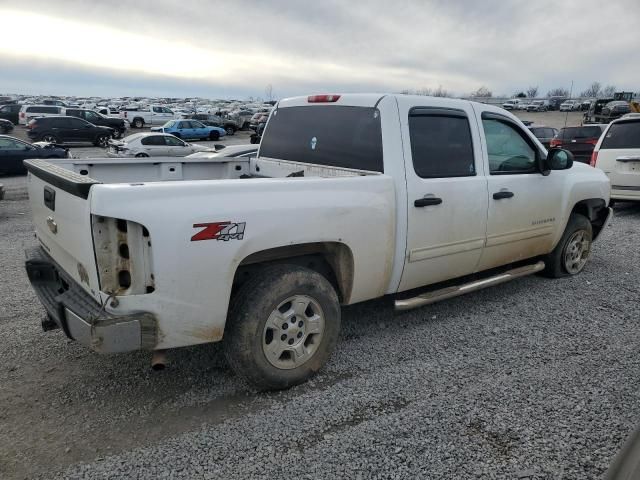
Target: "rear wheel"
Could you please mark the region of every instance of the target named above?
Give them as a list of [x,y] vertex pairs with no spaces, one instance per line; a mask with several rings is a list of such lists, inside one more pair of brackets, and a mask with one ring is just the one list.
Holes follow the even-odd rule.
[[149,157],[149,155],[145,153],[139,153],[134,156],[137,158],[142,158]]
[[591,252],[592,238],[592,226],[588,219],[584,216],[576,213],[572,213],[564,233],[558,244],[555,248],[545,259],[545,267],[544,274],[553,278],[576,275],[582,271],[588,261]]
[[46,134],[41,137],[42,141],[50,143],[59,143],[59,139],[54,135],[50,134]]
[[209,140],[215,141],[219,140],[220,136],[220,133],[217,131],[211,131],[209,135]]
[[233,126],[229,125],[225,127],[225,131],[227,135],[234,135],[236,130],[235,129]]
[[143,128],[144,126],[144,120],[140,118],[136,118],[133,122],[133,127],[138,128]]
[[266,268],[244,284],[233,299],[225,334],[225,354],[233,370],[259,389],[272,390],[287,388],[301,383],[309,379],[325,364],[336,345],[340,326],[340,308],[336,292],[326,278],[314,271],[294,265],[278,265]]
[[122,137],[122,132],[119,130],[115,130],[113,134],[113,138],[116,139],[118,139]]

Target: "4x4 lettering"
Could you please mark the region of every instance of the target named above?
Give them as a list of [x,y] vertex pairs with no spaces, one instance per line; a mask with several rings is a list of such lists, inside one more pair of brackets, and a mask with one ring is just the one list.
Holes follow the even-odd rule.
[[243,239],[246,223],[216,222],[214,223],[202,223],[193,225],[194,228],[203,228],[200,231],[191,237],[191,241],[211,240],[213,239],[225,241],[234,239],[239,240]]

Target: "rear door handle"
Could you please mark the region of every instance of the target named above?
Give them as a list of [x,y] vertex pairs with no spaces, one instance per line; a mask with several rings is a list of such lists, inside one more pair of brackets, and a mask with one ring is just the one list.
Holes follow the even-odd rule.
[[414,206],[417,207],[421,207],[438,205],[442,203],[442,199],[437,197],[424,197],[414,201]]
[[622,156],[617,158],[616,157],[616,161],[621,162],[629,162],[640,161],[640,156]]
[[514,195],[514,193],[509,191],[500,191],[493,194],[493,198],[497,200],[500,199],[512,198]]

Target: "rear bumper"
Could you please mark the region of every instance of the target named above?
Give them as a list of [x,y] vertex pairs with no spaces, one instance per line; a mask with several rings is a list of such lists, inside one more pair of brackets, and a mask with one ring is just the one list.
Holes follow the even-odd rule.
[[154,348],[157,342],[157,322],[154,315],[148,312],[135,312],[117,316],[105,311],[99,303],[61,269],[40,246],[26,251],[27,258],[25,264],[30,282],[47,313],[48,320],[63,330],[68,337],[100,353],[115,353]]
[[631,186],[611,185],[611,199],[617,200],[640,201],[640,186]]

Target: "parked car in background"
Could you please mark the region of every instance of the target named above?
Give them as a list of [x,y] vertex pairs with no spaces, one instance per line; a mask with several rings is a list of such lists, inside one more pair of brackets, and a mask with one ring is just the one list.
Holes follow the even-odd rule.
[[550,142],[550,147],[556,147],[563,148],[572,152],[575,160],[584,163],[589,163],[593,150],[604,130],[607,125],[599,124],[594,124],[577,127],[565,127],[560,129],[557,134]]
[[611,199],[616,200],[629,200],[640,201],[640,116],[630,116],[625,118],[612,121],[607,127],[595,147],[592,156],[590,165],[602,169],[609,178],[611,183]]
[[42,101],[42,105],[46,105],[55,106],[65,107],[69,105],[65,102],[61,100],[55,99],[46,99]]
[[161,127],[152,127],[150,131],[155,132],[169,133],[179,138],[189,139],[212,140],[217,140],[226,135],[225,129],[214,126],[208,126],[196,120],[170,120]]
[[44,141],[57,144],[80,143],[91,143],[96,146],[107,147],[109,139],[114,135],[114,129],[102,126],[97,126],[79,118],[68,116],[60,116],[56,117],[43,117],[32,119],[27,126],[27,133],[30,139],[38,141]]
[[38,158],[50,159],[55,158],[70,158],[69,150],[56,145],[45,143],[38,143],[30,144],[14,137],[4,135],[0,135],[0,174],[17,174],[26,173],[26,169],[23,163],[24,160]]
[[210,147],[188,143],[170,134],[159,132],[145,132],[130,135],[120,140],[112,140],[108,142],[107,156],[112,158],[151,157],[184,157],[197,152],[210,150]]
[[4,119],[12,122],[14,125],[19,123],[19,115],[22,105],[20,104],[7,104],[0,107],[0,119]]
[[545,148],[549,149],[551,140],[558,134],[558,130],[554,128],[545,126],[528,126],[529,129],[543,145]]
[[530,112],[534,111],[537,112],[542,112],[547,111],[548,107],[548,103],[544,100],[535,100],[528,104],[526,110]]
[[502,104],[502,108],[506,109],[507,110],[515,110],[519,108],[519,107],[523,102],[522,100],[518,99],[511,99]]
[[23,105],[19,113],[19,125],[27,125],[33,118],[38,117],[60,116],[63,115],[63,107],[59,106],[45,105]]
[[631,108],[628,102],[624,101],[613,101],[606,104],[602,109],[600,115],[596,117],[600,122],[607,123],[620,117],[631,112]]
[[214,151],[204,151],[191,154],[186,157],[186,159],[209,159],[222,158],[253,157],[257,157],[258,146],[254,145],[233,145],[231,146],[222,146]]
[[553,96],[548,98],[547,102],[548,108],[548,110],[554,111],[555,110],[559,110],[560,105],[567,100],[567,98],[563,96]]
[[3,119],[0,119],[0,133],[6,134],[12,132],[14,129],[14,125],[11,121]]
[[530,103],[531,102],[523,101],[518,105],[517,110],[519,110],[526,111]]
[[589,100],[585,100],[581,102],[580,106],[580,110],[583,111],[589,111],[591,107],[591,106],[595,101],[595,99],[591,99]]
[[126,132],[127,124],[124,119],[113,117],[108,117],[92,110],[76,108],[67,108],[63,111],[65,115],[80,118],[96,126],[103,126],[111,128],[114,130],[113,138],[120,138]]
[[261,122],[264,123],[268,120],[270,113],[271,112],[258,112],[252,116],[249,127],[250,129],[257,130],[258,127]]
[[577,100],[567,100],[560,104],[559,109],[561,111],[575,111],[580,109],[580,102]]
[[241,125],[237,121],[230,117],[226,117],[222,115],[195,113],[197,114],[191,114],[185,117],[187,119],[196,120],[208,126],[213,126],[223,128],[227,135],[234,135],[236,131],[240,129]]
[[146,125],[151,126],[159,126],[164,124],[168,121],[179,117],[170,109],[161,105],[151,105],[141,109],[125,109],[120,112],[120,117],[126,120],[135,128],[142,128]]

